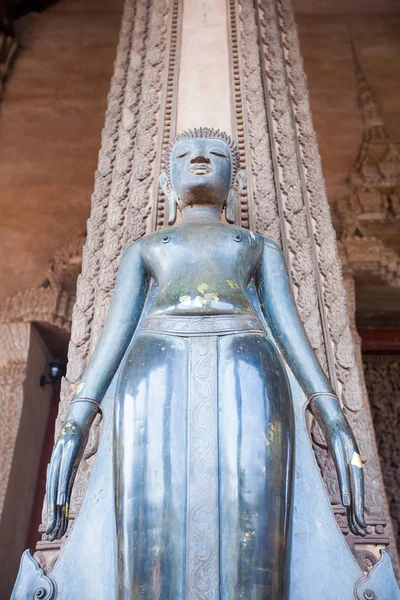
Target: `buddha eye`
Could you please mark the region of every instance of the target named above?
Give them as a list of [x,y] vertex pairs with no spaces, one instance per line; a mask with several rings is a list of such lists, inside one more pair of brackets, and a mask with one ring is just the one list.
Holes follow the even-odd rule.
[[220,158],[222,158],[227,159],[228,157],[226,155],[216,151],[212,151],[209,153]]
[[187,151],[175,156],[176,159],[181,159],[185,157],[189,154],[189,151]]

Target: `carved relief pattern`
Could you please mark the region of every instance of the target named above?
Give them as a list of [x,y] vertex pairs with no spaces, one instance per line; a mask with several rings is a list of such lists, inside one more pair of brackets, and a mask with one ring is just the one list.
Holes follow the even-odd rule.
[[400,286],[399,222],[400,208],[400,144],[390,136],[378,111],[378,107],[353,46],[356,79],[360,106],[363,115],[364,133],[357,160],[349,175],[349,194],[337,200],[334,207],[336,220],[335,224],[340,242],[341,258],[348,269],[358,275],[371,274],[376,275],[392,286]]
[[344,268],[346,268],[353,273],[358,275],[371,274],[380,278],[391,286],[396,287],[400,287],[400,257],[399,253],[386,246],[382,241],[376,238],[367,236],[361,237],[349,236],[338,242],[339,255]]
[[[102,147],[99,154],[99,162],[95,177],[95,184],[92,200],[91,214],[87,223],[87,237],[82,256],[82,272],[77,281],[77,301],[74,308],[72,336],[69,348],[69,358],[66,378],[63,382],[59,421],[64,419],[74,388],[82,375],[89,352],[90,334],[94,314],[94,298],[100,269],[99,260],[103,246],[107,208],[111,192],[113,173],[121,130],[122,112],[129,68],[140,73],[142,58],[138,47],[145,31],[134,41],[136,53],[131,50],[136,12],[134,2],[127,2],[125,6],[115,68],[110,91],[104,129],[102,133]],[[140,9],[143,3],[137,2],[138,20],[144,29],[140,16]],[[99,294],[99,305],[103,303]]]
[[[107,316],[119,261],[126,246],[150,230],[151,200],[154,196],[149,189],[154,182],[155,140],[158,125],[157,116],[160,110],[162,79],[166,41],[166,26],[169,0],[128,0],[125,4],[117,55],[102,138],[102,144],[92,200],[92,207],[87,229],[87,241],[83,251],[82,270],[77,287],[77,301],[74,308],[67,374],[63,382],[57,430],[65,417],[69,403],[80,380],[88,359],[96,344]],[[100,418],[92,427],[90,439],[75,482],[71,506],[72,517],[79,508],[94,458],[100,433]],[[51,543],[44,540],[38,546],[41,560],[47,561],[45,553],[54,555],[53,548],[60,544],[56,541]]]
[[[158,116],[160,112],[160,94],[163,82],[164,60],[164,54],[166,50],[166,19],[168,12],[168,4],[166,0],[153,0],[151,5],[149,26],[147,32],[146,59],[142,85],[143,90],[137,117],[138,126],[127,207],[127,219],[124,238],[126,246],[145,234],[151,228],[151,222],[149,218],[152,208],[156,211],[156,205],[154,201],[157,197],[158,179],[154,170],[156,154],[156,138],[158,130]],[[152,192],[150,188],[153,183]]]
[[[308,220],[317,252],[320,283],[324,309],[329,329],[329,336],[325,335],[325,343],[328,353],[334,352],[336,376],[347,416],[360,445],[361,454],[365,465],[367,514],[376,524],[381,520],[385,521],[383,498],[381,494],[382,485],[379,469],[376,463],[376,448],[367,397],[363,403],[361,383],[355,357],[349,325],[347,306],[340,265],[338,260],[335,239],[322,174],[321,163],[315,134],[312,125],[306,84],[292,10],[287,0],[278,0],[277,3],[281,34],[292,106],[299,146],[299,157],[304,177],[304,191],[308,198],[310,213]],[[368,536],[363,543],[372,543]]]
[[[143,157],[150,140],[146,140],[145,132],[139,129],[138,124],[142,118],[147,118],[146,126],[149,120],[148,105],[142,94],[144,87],[149,83],[146,69],[147,63],[146,48],[151,6],[148,0],[135,2],[136,10],[134,25],[132,29],[132,45],[130,49],[129,65],[123,95],[115,158],[113,165],[109,198],[104,214],[104,237],[101,251],[98,256],[99,264],[99,274],[97,280],[95,310],[91,329],[90,354],[92,353],[102,329],[109,309],[112,291],[120,258],[126,246],[146,231],[135,231],[134,215],[130,223],[127,214],[132,187],[135,183],[135,169],[145,182],[148,176],[145,172],[147,164]],[[126,230],[129,225],[133,226],[130,239],[126,240]],[[146,228],[146,221],[144,217],[140,226]],[[153,97],[154,106],[157,106],[155,97]],[[153,88],[149,87],[149,93],[153,92]],[[156,21],[155,25],[161,25]]]
[[236,221],[238,225],[254,230],[254,225],[253,188],[252,175],[249,163],[249,138],[248,131],[247,114],[244,108],[245,99],[242,79],[243,67],[243,63],[239,31],[238,5],[236,0],[228,0],[228,17],[229,25],[228,30],[229,36],[231,88],[232,116],[232,123],[233,135],[239,151],[241,168],[246,168],[247,176],[247,183],[241,194],[240,204],[237,208],[237,214]]
[[[400,448],[399,437],[395,434],[399,431],[400,423],[400,384],[399,377],[400,355],[376,355],[366,354],[363,358],[365,378],[376,432],[379,443],[378,450],[389,507],[398,548],[400,548],[400,501],[398,495],[398,491],[400,484]],[[390,428],[386,427],[388,423],[392,424]]]
[[50,262],[47,272],[34,287],[18,293],[5,299],[0,305],[0,323],[29,322],[43,322],[53,325],[70,332],[72,315],[72,310],[75,300],[75,293],[76,281],[82,264],[82,247],[85,237],[81,234],[57,250]]
[[281,235],[272,160],[268,125],[262,88],[262,75],[259,57],[258,34],[253,4],[245,0],[238,0],[240,23],[240,29],[243,64],[243,74],[244,86],[249,137],[249,158],[250,170],[253,184],[252,199],[248,191],[249,201],[254,205],[253,218],[255,230],[269,237],[277,243],[281,245]]
[[293,290],[296,296],[298,308],[311,343],[324,369],[332,376],[332,371],[329,367],[332,361],[328,361],[327,352],[323,333],[325,316],[320,306],[321,302],[317,279],[318,275],[312,240],[309,231],[309,219],[296,149],[296,131],[293,123],[285,64],[275,3],[259,1],[258,6],[259,25],[263,43],[262,49],[265,73],[264,86],[267,109],[271,115],[271,138],[276,159],[275,176],[277,180],[279,191],[277,195],[280,206],[283,247],[291,271]]
[[[168,31],[168,37],[169,43],[166,49],[165,64],[164,71],[166,79],[163,92],[164,96],[161,106],[161,111],[159,117],[159,138],[161,142],[157,144],[157,150],[158,154],[156,163],[158,167],[155,173],[155,182],[158,182],[158,180],[162,165],[162,158],[167,147],[170,141],[176,134],[176,121],[177,105],[175,93],[178,85],[181,29],[183,2],[180,0],[170,0]],[[152,215],[154,226],[151,228],[156,229],[162,228],[166,225],[165,202],[165,198],[163,193],[158,184],[155,192],[157,199],[157,205]]]
[[[127,2],[125,6],[116,63],[102,137],[102,147],[100,151],[98,168],[96,172],[91,213],[87,226],[87,238],[82,257],[82,271],[77,284],[77,301],[74,307],[72,331],[68,355],[67,377],[62,382],[61,399],[56,431],[56,435],[66,415],[70,401],[83,373],[87,360],[100,334],[109,306],[110,291],[116,275],[117,264],[121,251],[122,227],[132,160],[132,151],[135,135],[138,97],[143,69],[145,36],[149,4],[147,0]],[[81,463],[75,482],[71,503],[72,513],[78,510],[92,464],[86,455]],[[99,433],[99,420],[91,429],[88,447],[92,446]]]
[[[361,383],[354,355],[348,321],[346,300],[333,230],[322,175],[319,153],[311,119],[306,86],[292,10],[288,1],[284,0],[276,2],[257,0],[255,13],[248,3],[240,2],[240,11],[244,72],[251,152],[251,164],[253,172],[257,230],[281,243],[291,271],[292,282],[299,310],[309,338],[323,367],[344,401],[345,410],[359,443],[363,459],[366,463],[366,492],[367,514],[372,518],[371,536],[367,536],[366,543],[377,543],[375,526],[384,527],[385,523],[378,468],[375,460],[374,443],[368,405],[363,403]],[[314,427],[318,458],[333,504],[339,503],[337,477],[331,460],[327,455],[322,433]],[[263,125],[263,140],[269,135],[262,164],[256,164],[260,147],[258,135],[262,129],[259,123]],[[275,181],[275,189],[269,189],[270,194],[264,195],[264,188],[258,184],[260,172],[265,173],[271,182]],[[263,78],[254,83],[260,59],[263,67]],[[259,96],[261,82],[264,89],[264,99]],[[272,232],[280,225],[281,235]],[[256,131],[252,127],[257,118],[259,122]],[[273,219],[266,220],[262,215],[273,215]],[[258,51],[257,37],[261,42],[260,55]],[[387,544],[388,538],[386,533],[384,539]]]
[[257,330],[264,331],[261,323],[251,314],[247,316],[243,314],[241,315],[231,315],[223,316],[219,315],[195,317],[195,316],[181,318],[177,316],[168,317],[158,316],[148,316],[142,330],[144,333],[148,330],[161,331],[166,334],[170,334],[177,333],[182,334],[187,333],[191,335],[202,335],[213,332],[217,333],[252,330],[251,331]]
[[[146,232],[150,206],[148,189],[152,181],[152,163],[154,159],[154,137],[156,133],[156,115],[159,107],[158,98],[160,87],[160,72],[162,68],[166,5],[165,0],[142,0],[135,3],[135,12],[128,1],[129,25],[124,18],[120,44],[124,53],[130,55],[124,81],[118,77],[118,87],[121,97],[115,107],[120,115],[115,143],[115,156],[111,166],[109,194],[106,205],[101,206],[94,192],[92,216],[105,220],[100,227],[103,234],[102,243],[96,255],[98,273],[97,280],[91,281],[91,285],[95,284],[96,302],[92,321],[81,323],[81,314],[92,294],[81,294],[80,277],[78,281],[77,306],[73,319],[72,342],[70,349],[67,378],[71,384],[68,395],[68,399],[73,395],[74,387],[79,381],[86,363],[88,346],[93,351],[107,316],[119,261],[124,250],[127,246]],[[78,509],[86,484],[92,461],[87,460],[95,454],[96,441],[99,437],[99,421],[92,428],[87,450],[75,483],[72,504],[73,511]],[[88,285],[83,264],[82,277],[84,288]],[[124,29],[132,36],[124,42]],[[80,361],[76,360],[75,348],[80,351]],[[88,336],[82,353],[82,339],[86,339],[86,331]],[[75,336],[75,326],[81,335]],[[114,121],[119,115],[113,114]],[[64,402],[64,412],[68,404]],[[92,235],[99,235],[94,230]]]
[[216,379],[217,359],[217,338],[213,336],[190,338],[189,362],[189,374],[188,455],[188,476],[189,484],[187,525],[188,529],[187,544],[186,596],[195,600],[218,600],[219,592],[218,472],[217,429],[217,383]]

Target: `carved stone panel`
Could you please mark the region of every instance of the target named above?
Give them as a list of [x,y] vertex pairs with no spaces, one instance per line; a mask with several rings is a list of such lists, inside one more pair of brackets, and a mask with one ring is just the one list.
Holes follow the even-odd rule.
[[[344,526],[350,545],[389,544],[390,528],[384,511],[383,488],[376,453],[371,416],[367,397],[363,392],[349,325],[347,305],[335,235],[331,220],[315,133],[313,129],[305,77],[303,70],[293,13],[289,0],[259,0],[253,4],[243,0],[239,0],[242,46],[243,75],[250,142],[249,162],[253,181],[254,223],[258,231],[272,238],[281,245],[290,269],[292,285],[300,313],[311,343],[322,365],[340,396],[347,416],[358,440],[365,468],[367,517],[370,535],[364,540],[354,540]],[[337,481],[332,461],[328,456],[321,432],[314,425],[312,429],[320,466],[339,520],[344,523],[344,510],[339,501]]]
[[398,549],[400,549],[400,501],[398,491],[400,487],[400,443],[399,439],[400,421],[400,355],[376,354],[364,354],[363,359],[365,379],[369,397],[378,447],[379,456],[394,532],[397,542]]

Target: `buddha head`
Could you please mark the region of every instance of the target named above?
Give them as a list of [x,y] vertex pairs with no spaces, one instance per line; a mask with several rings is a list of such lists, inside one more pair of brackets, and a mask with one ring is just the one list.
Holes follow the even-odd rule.
[[246,181],[245,171],[239,170],[239,153],[237,147],[228,135],[217,130],[206,128],[200,128],[187,131],[180,134],[171,141],[164,157],[165,170],[160,174],[160,185],[169,203],[169,213],[168,224],[172,225],[176,219],[176,207],[182,210],[188,207],[198,205],[211,205],[218,206],[222,209],[226,206],[226,221],[234,223],[234,206],[236,198],[240,197],[241,193]]

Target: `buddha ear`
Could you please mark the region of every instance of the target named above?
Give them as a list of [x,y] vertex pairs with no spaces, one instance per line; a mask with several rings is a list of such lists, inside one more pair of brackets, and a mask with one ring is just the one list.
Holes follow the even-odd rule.
[[177,215],[177,207],[176,198],[174,193],[167,173],[164,170],[160,175],[159,180],[160,186],[168,202],[168,225],[172,225],[175,223]]
[[243,189],[246,183],[247,178],[245,170],[239,170],[236,175],[232,186],[229,192],[226,208],[226,214],[225,214],[227,222],[233,224],[235,223],[235,204],[238,199],[240,202],[240,197]]

